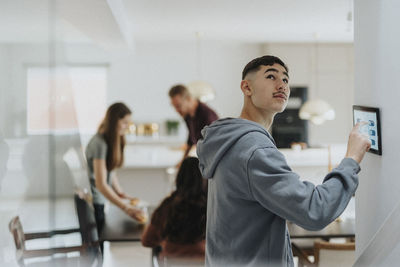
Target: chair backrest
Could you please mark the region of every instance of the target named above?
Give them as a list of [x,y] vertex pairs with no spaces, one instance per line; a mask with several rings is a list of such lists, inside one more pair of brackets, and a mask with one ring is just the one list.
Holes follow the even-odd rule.
[[16,248],[16,253],[17,261],[19,262],[24,259],[23,258],[23,253],[25,250],[25,235],[18,215],[10,221],[9,225],[9,229],[13,236]]
[[318,266],[328,267],[333,266],[352,266],[355,261],[355,242],[341,243],[334,243],[322,241],[318,241],[320,242],[315,242],[314,246],[315,256],[314,254],[315,260],[315,264]]
[[[94,266],[98,267],[102,266],[102,260],[99,246],[97,242],[75,246],[50,247],[38,249],[26,249],[25,245],[25,241],[30,240],[47,238],[52,238],[53,236],[73,233],[77,233],[80,229],[72,229],[54,230],[47,232],[24,233],[19,217],[15,216],[9,223],[9,228],[14,238],[16,249],[16,260],[20,266],[26,266],[25,259],[32,258],[40,259],[40,266]],[[71,252],[79,252],[78,256],[69,257],[66,254]],[[58,257],[52,257],[57,253]],[[35,266],[39,266],[34,264],[36,260],[32,262]],[[61,257],[59,254],[65,254]]]
[[99,242],[99,238],[97,230],[93,205],[92,205],[90,196],[85,192],[76,189],[76,193],[74,194],[74,198],[80,229],[82,240],[82,244],[86,244],[90,246]]
[[90,192],[90,186],[87,169],[87,163],[83,152],[80,148],[76,148],[70,147],[67,151],[63,156],[63,159],[67,165],[70,171],[73,181],[74,187],[82,190]]
[[91,195],[81,191],[76,190],[74,197],[77,214],[78,215],[79,227],[82,240],[82,244],[85,248],[86,252],[86,259],[84,259],[92,265],[89,266],[102,266],[102,255],[100,247],[100,243],[95,218],[94,209],[91,200]]
[[75,189],[74,198],[82,239],[82,243],[90,245],[99,241],[92,200],[92,196],[88,177],[86,160],[83,153],[78,149],[72,147],[64,154],[63,158],[67,165],[72,175]]

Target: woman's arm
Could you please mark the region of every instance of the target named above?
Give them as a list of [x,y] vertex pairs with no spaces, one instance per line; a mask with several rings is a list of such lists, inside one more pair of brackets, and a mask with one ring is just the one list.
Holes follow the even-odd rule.
[[126,194],[123,191],[119,183],[117,175],[113,172],[112,175],[111,180],[111,184],[113,189],[117,195],[121,198],[127,198]]
[[118,196],[123,199],[127,199],[131,200],[131,204],[134,205],[139,201],[139,199],[128,195],[123,191],[119,183],[119,180],[114,171],[112,174],[111,180],[111,184],[113,189]]
[[107,176],[106,161],[103,159],[94,159],[93,164],[95,180],[95,185],[98,190],[109,200],[129,215],[135,219],[140,219],[141,215],[141,211],[134,208],[130,205],[124,202],[120,196],[114,191],[112,187],[107,184]]

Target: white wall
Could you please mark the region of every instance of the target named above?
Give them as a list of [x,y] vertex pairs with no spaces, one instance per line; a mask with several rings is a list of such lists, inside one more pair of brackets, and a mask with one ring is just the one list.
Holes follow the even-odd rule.
[[367,153],[361,165],[360,183],[356,196],[356,253],[359,258],[355,266],[398,266],[400,259],[400,254],[394,252],[399,251],[399,224],[400,216],[398,204],[400,200],[399,157],[400,146],[398,133],[400,129],[399,120],[400,108],[399,104],[400,94],[400,82],[398,78],[400,71],[400,35],[398,13],[400,9],[400,2],[396,0],[384,0],[380,1],[368,0],[356,0],[355,6],[355,104],[377,107],[381,108],[381,119],[383,154],[379,156]]
[[[134,53],[110,53],[92,45],[69,45],[57,46],[59,57],[64,62],[75,64],[105,64],[109,66],[108,103],[124,100],[134,110],[134,119],[141,121],[162,121],[168,118],[179,118],[169,102],[168,91],[171,86],[177,83],[187,83],[193,80],[202,78],[210,82],[216,89],[217,98],[210,103],[221,116],[235,116],[239,114],[242,103],[242,98],[240,88],[241,72],[245,64],[250,60],[261,55],[262,46],[258,44],[211,42],[204,41],[202,45],[202,77],[197,74],[196,64],[195,43],[172,42],[136,43]],[[25,67],[30,64],[48,64],[48,45],[12,44],[2,44],[0,48],[0,58],[2,62],[7,62],[8,75],[2,75],[1,86],[8,86],[7,90],[2,90],[5,94],[5,99],[13,100],[15,112],[23,112],[26,108],[26,76]],[[225,101],[228,96],[230,101]]]
[[4,128],[6,137],[19,137],[26,134],[26,114],[27,92],[26,88],[27,82],[26,78],[27,78],[26,68],[30,65],[34,64],[36,65],[40,64],[45,66],[49,64],[49,45],[24,45],[4,44],[0,46],[0,51],[4,51],[0,55],[0,61],[5,63],[5,72],[1,74],[4,76],[0,81],[1,82],[0,86],[5,103],[4,107],[7,111],[0,115],[4,122]]
[[[0,114],[5,114],[4,108],[5,104],[5,89],[7,86],[7,79],[8,75],[7,71],[6,62],[5,60],[0,60],[0,73],[2,73],[2,75],[0,75]],[[0,136],[5,133],[4,132],[4,115],[0,115]],[[0,46],[0,59],[5,59],[6,55],[6,49],[4,46]]]
[[[169,103],[168,90],[173,84],[181,82],[185,83],[195,79],[199,79],[196,69],[195,55],[195,43],[167,42],[164,43],[138,43],[134,54],[128,54],[123,51],[116,53],[110,53],[92,45],[57,44],[55,54],[57,65],[61,67],[63,63],[82,64],[104,64],[109,66],[109,78],[107,103],[118,101],[124,101],[134,110],[133,120],[140,122],[158,122],[163,123],[168,118],[179,118]],[[64,196],[72,193],[72,185],[65,165],[62,160],[62,155],[69,147],[77,144],[73,136],[59,136],[55,137],[43,136],[34,136],[20,142],[10,140],[14,138],[26,138],[26,101],[27,97],[26,82],[26,67],[30,65],[49,65],[49,44],[44,44],[0,44],[0,68],[1,72],[0,83],[1,109],[5,111],[0,113],[0,123],[6,139],[10,139],[9,143],[16,144],[11,149],[10,165],[7,175],[1,182],[3,186],[1,192],[2,196],[10,197],[19,195],[34,196],[47,196],[49,192],[49,173],[50,169],[48,156],[50,140],[56,151],[54,171],[57,176],[57,192]],[[261,46],[257,44],[227,43],[203,42],[202,67],[203,78],[215,86],[217,97],[211,104],[221,116],[238,116],[242,103],[242,98],[239,86],[243,66],[251,59],[260,55]]]
[[261,55],[261,45],[253,44],[214,42],[203,41],[201,62],[203,78],[197,72],[196,47],[194,42],[169,42],[145,43],[136,43],[134,54],[116,54],[104,52],[91,46],[73,46],[67,47],[67,61],[84,63],[93,62],[110,63],[108,102],[123,100],[134,110],[134,120],[141,121],[150,121],[161,122],[169,118],[178,118],[177,114],[171,106],[169,100],[168,91],[171,86],[178,83],[186,83],[201,78],[211,83],[216,91],[216,99],[209,103],[217,112],[221,116],[238,116],[242,103],[242,98],[240,88],[241,72],[244,66],[249,60]]
[[[167,93],[170,87],[177,83],[186,83],[199,78],[209,81],[216,89],[216,99],[209,103],[222,117],[239,115],[242,105],[242,95],[239,87],[242,69],[248,61],[265,53],[271,53],[280,56],[289,65],[292,85],[304,85],[310,88],[310,98],[316,95],[316,77],[318,77],[318,94],[331,102],[337,113],[337,119],[318,127],[310,126],[310,144],[345,143],[351,126],[352,80],[352,44],[319,44],[318,49],[318,61],[319,71],[317,76],[315,70],[314,46],[309,44],[272,44],[268,45],[227,42],[203,41],[201,63],[202,77],[197,73],[196,50],[196,42],[170,42],[136,43],[134,54],[126,51],[108,52],[94,45],[58,44],[56,48],[58,65],[63,63],[82,64],[100,64],[109,66],[109,80],[107,96],[107,103],[118,101],[125,101],[134,110],[133,119],[137,122],[158,122],[163,124],[166,119],[179,117],[170,104]],[[49,46],[37,44],[2,44],[0,48],[0,62],[7,62],[6,74],[0,81],[3,88],[2,95],[6,101],[7,114],[2,112],[0,122],[4,120],[6,138],[23,136],[26,130],[26,66],[30,64],[48,64]],[[185,128],[183,122],[182,127],[181,136],[185,137]],[[39,193],[37,189],[32,194]]]
[[[202,55],[201,62],[203,79],[208,81],[216,88],[216,99],[209,103],[218,113],[221,117],[232,116],[238,116],[242,105],[242,95],[239,87],[242,69],[249,60],[267,53],[278,55],[289,65],[292,86],[299,85],[309,87],[309,98],[319,96],[329,101],[335,109],[337,115],[335,121],[329,121],[320,126],[310,125],[310,140],[312,144],[345,143],[351,126],[351,105],[353,101],[353,48],[351,44],[318,44],[318,74],[315,70],[315,46],[311,44],[271,44],[267,45],[204,41],[202,45]],[[158,122],[163,123],[166,119],[179,117],[170,105],[167,93],[170,87],[177,83],[187,83],[198,78],[195,43],[171,42],[137,43],[133,54],[122,53],[110,53],[91,45],[66,45],[58,47],[63,62],[78,64],[109,64],[108,104],[117,101],[124,101],[134,110],[134,120],[141,122]],[[26,76],[24,65],[29,64],[46,63],[48,47],[36,45],[1,45],[2,49],[9,51],[3,54],[3,58],[12,64],[8,81],[10,90],[5,90],[5,99],[13,99],[15,112],[23,113],[25,108],[26,90]],[[26,118],[21,118],[23,125]]]
[[353,45],[341,43],[335,44],[278,44],[269,44],[264,47],[265,53],[275,55],[281,58],[289,67],[290,82],[291,86],[304,86],[308,87],[308,99],[321,98],[328,102],[334,109],[336,113],[336,118],[332,121],[327,121],[323,124],[318,126],[309,123],[309,140],[311,145],[316,145],[338,143],[346,143],[352,124],[352,116],[351,109],[353,101],[354,86],[353,79],[354,75],[353,56]]

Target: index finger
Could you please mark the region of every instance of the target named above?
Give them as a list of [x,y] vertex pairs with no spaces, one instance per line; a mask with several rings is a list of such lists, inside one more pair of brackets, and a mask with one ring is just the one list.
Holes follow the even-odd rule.
[[365,121],[361,121],[357,123],[353,128],[355,130],[359,130],[361,126],[362,127],[364,125],[368,124],[369,123]]

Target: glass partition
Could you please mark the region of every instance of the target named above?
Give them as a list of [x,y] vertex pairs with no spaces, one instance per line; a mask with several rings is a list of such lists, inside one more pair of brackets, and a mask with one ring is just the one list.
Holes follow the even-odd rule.
[[[80,133],[91,134],[96,130],[106,107],[107,65],[95,63],[83,64],[69,62],[68,48],[73,47],[75,42],[89,41],[78,30],[65,20],[65,11],[59,1],[41,0],[37,1],[19,0],[2,0],[0,4],[0,266],[18,266],[16,258],[16,248],[13,237],[9,229],[9,223],[14,216],[19,216],[24,232],[39,232],[78,228],[79,224],[74,199],[74,193],[78,189],[88,192],[88,180],[86,172]],[[81,237],[79,233],[49,239],[45,241],[28,243],[28,249],[78,245],[82,243]]]

